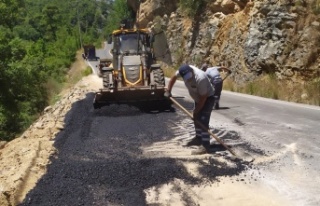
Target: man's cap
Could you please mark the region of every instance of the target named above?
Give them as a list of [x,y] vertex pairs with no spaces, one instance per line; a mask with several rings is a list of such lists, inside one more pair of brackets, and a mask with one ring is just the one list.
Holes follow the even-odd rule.
[[204,70],[208,68],[208,64],[204,63],[201,67],[201,70]]
[[185,81],[191,78],[192,77],[192,73],[193,69],[188,65],[184,64],[186,65],[182,65],[179,69],[179,73],[183,78]]

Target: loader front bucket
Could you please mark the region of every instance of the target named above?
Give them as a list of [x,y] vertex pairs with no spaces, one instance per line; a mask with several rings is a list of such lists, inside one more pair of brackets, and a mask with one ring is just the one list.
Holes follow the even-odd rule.
[[133,88],[128,88],[121,90],[116,91],[107,89],[102,89],[98,92],[96,94],[94,99],[93,104],[94,109],[96,109],[113,104],[128,104],[135,105],[143,103],[143,105],[149,106],[153,105],[159,107],[167,108],[171,107],[171,101],[164,97],[164,88],[150,90],[150,87],[144,88],[146,87],[135,87]]

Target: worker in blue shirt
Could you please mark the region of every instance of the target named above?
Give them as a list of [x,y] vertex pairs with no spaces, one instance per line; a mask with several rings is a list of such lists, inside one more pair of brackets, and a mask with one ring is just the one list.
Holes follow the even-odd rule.
[[203,64],[201,68],[207,75],[209,79],[215,90],[215,95],[214,93],[215,99],[214,109],[219,109],[219,101],[221,96],[221,92],[223,87],[223,80],[220,75],[220,72],[223,71],[227,72],[229,76],[231,74],[231,70],[224,66],[219,66],[209,67],[208,64]]

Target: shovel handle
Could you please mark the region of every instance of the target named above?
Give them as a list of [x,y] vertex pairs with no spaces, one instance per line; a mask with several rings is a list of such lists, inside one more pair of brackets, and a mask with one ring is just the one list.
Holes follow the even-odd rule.
[[194,119],[192,114],[187,110],[172,97],[170,97],[170,100],[183,111],[193,120],[194,120],[196,124],[200,126],[201,128],[205,130],[215,139],[223,146],[233,155],[236,157],[237,157],[236,153],[233,150],[223,143],[223,141],[210,131],[210,129],[205,126],[200,122]]
[[229,73],[221,80],[223,81],[229,76],[230,76],[231,73]]

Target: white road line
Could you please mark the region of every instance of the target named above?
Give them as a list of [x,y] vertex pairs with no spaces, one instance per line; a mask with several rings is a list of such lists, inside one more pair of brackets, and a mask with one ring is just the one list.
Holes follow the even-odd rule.
[[272,99],[256,96],[245,94],[239,93],[223,90],[223,93],[229,94],[230,95],[239,96],[251,99],[267,102],[277,103],[280,104],[293,106],[305,108],[315,110],[320,111],[320,107],[306,104],[290,102],[279,100]]

